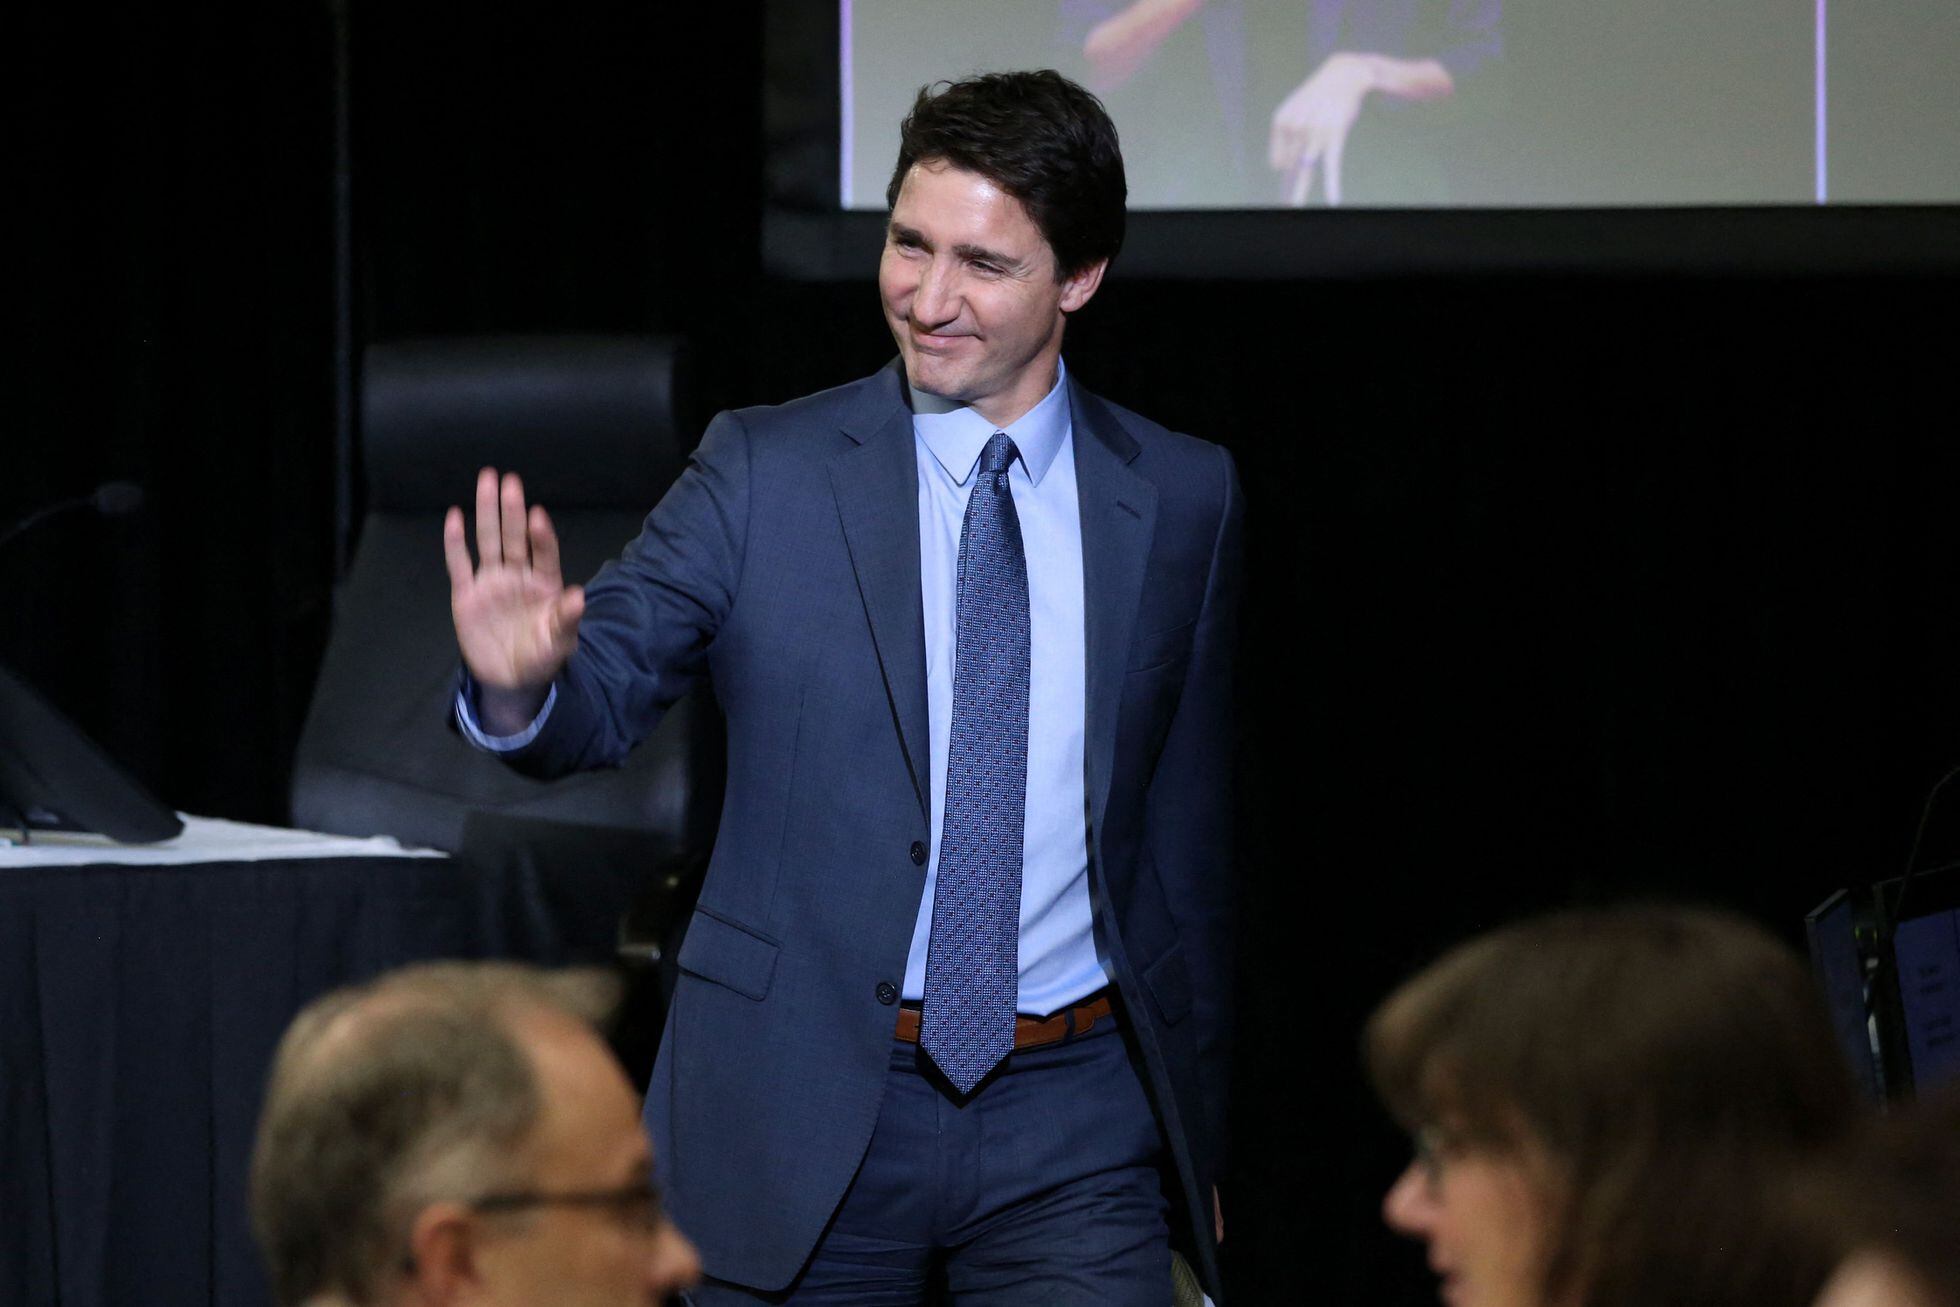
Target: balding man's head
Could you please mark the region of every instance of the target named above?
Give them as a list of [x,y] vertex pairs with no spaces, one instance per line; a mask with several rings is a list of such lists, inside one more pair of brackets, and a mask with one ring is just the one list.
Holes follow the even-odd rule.
[[[326,1299],[366,1305],[415,1296],[439,1299],[481,1273],[510,1278],[535,1260],[536,1247],[504,1236],[550,1222],[534,1210],[573,1188],[645,1237],[661,1234],[685,1251],[649,1196],[650,1162],[630,1086],[596,1034],[616,1002],[616,986],[600,972],[549,972],[510,963],[447,963],[413,967],[321,998],[302,1012],[288,1031],[275,1058],[253,1161],[251,1209],[280,1304]],[[559,1155],[582,1144],[564,1129],[569,1118],[609,1131],[604,1148],[619,1157],[616,1175],[571,1176]],[[593,1301],[652,1301],[655,1294]],[[677,1270],[691,1275],[691,1251]]]

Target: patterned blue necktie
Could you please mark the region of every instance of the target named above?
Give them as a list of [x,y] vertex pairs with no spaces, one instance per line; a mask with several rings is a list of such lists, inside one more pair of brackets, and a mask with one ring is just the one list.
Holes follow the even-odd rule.
[[1018,453],[1009,436],[996,431],[984,449],[966,509],[959,552],[953,703],[942,828],[924,990],[920,1045],[959,1092],[968,1094],[1012,1049],[1018,991],[1018,943],[1026,789],[1030,648],[1030,622],[1026,561],[1007,473]]

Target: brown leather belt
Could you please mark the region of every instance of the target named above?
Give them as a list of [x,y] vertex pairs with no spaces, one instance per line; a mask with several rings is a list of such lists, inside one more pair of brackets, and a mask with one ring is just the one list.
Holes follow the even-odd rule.
[[[1109,994],[1105,989],[1079,1003],[1045,1018],[1017,1014],[1014,1044],[1015,1050],[1024,1050],[1056,1043],[1073,1035],[1080,1035],[1092,1030],[1098,1021],[1113,1018],[1114,1010]],[[919,1041],[922,1016],[919,1006],[909,1004],[899,1007],[896,1028],[896,1039],[914,1044]]]

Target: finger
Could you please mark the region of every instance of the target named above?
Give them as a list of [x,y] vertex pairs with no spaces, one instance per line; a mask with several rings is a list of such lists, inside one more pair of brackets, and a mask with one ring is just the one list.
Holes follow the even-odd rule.
[[1342,170],[1346,133],[1342,131],[1334,134],[1326,150],[1323,172],[1323,185],[1328,204],[1334,207],[1342,204]]
[[1310,125],[1297,128],[1290,133],[1287,155],[1287,164],[1289,168],[1311,165],[1315,161],[1316,153],[1313,148],[1314,138],[1313,130]]
[[1314,124],[1303,131],[1297,160],[1303,165],[1312,166],[1320,163],[1325,151],[1325,131],[1319,124]]
[[546,511],[540,505],[533,505],[529,511],[529,542],[532,571],[537,577],[553,585],[560,583],[562,579],[559,542]]
[[498,475],[495,469],[487,467],[479,471],[476,490],[476,513],[475,530],[480,567],[493,567],[501,564],[503,555],[499,530],[498,489]]
[[1290,186],[1287,198],[1288,205],[1295,208],[1305,207],[1312,187],[1314,168],[1311,163],[1304,161],[1295,166],[1290,176]]
[[446,513],[443,526],[443,545],[445,562],[453,592],[459,592],[467,588],[473,579],[473,569],[465,537],[464,514],[460,507],[451,506]]
[[566,589],[554,604],[550,614],[551,647],[567,655],[576,644],[576,633],[584,609],[584,593],[582,587],[573,586]]
[[501,486],[501,537],[503,560],[508,567],[529,567],[530,557],[526,529],[526,518],[522,482],[516,473],[508,472],[503,475]]
[[1298,151],[1291,130],[1277,121],[1273,124],[1269,137],[1269,166],[1274,172],[1285,172],[1291,165]]
[[585,594],[582,586],[566,587],[558,602],[561,626],[568,630],[575,628],[581,620],[585,604]]

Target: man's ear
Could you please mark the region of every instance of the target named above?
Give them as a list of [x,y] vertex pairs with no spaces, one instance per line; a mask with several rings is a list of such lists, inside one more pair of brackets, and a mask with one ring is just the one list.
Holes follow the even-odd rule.
[[1060,307],[1064,313],[1073,313],[1088,303],[1098,289],[1108,264],[1107,259],[1096,262],[1064,279]]
[[482,1283],[475,1238],[476,1220],[470,1208],[456,1202],[436,1202],[418,1212],[410,1228],[407,1274],[416,1291],[415,1302],[441,1307],[470,1302],[477,1297]]

